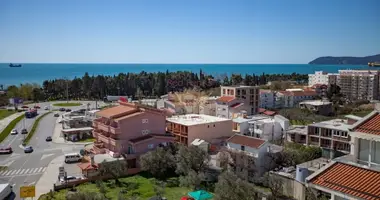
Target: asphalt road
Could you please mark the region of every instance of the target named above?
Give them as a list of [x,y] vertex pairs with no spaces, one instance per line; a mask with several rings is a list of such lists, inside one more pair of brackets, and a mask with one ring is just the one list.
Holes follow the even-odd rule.
[[[1,145],[10,145],[13,149],[14,153],[7,155],[0,155],[0,165],[7,165],[8,169],[4,171],[0,171],[0,183],[9,183],[13,185],[15,195],[16,195],[15,199],[19,199],[19,187],[25,185],[34,185],[40,178],[51,161],[58,156],[69,153],[78,152],[84,147],[83,145],[61,144],[55,144],[51,142],[46,142],[45,140],[47,136],[52,136],[56,120],[52,113],[42,118],[32,139],[30,140],[29,145],[33,147],[34,152],[27,154],[19,147],[24,137],[21,133],[14,135],[10,135],[5,139]],[[30,131],[36,118],[32,118],[20,122],[16,125],[16,129],[20,132],[24,126]],[[52,110],[57,108],[52,106],[50,102],[48,103],[41,103],[37,104],[42,108],[39,111],[40,115],[49,111],[42,110],[45,106],[49,106]],[[87,107],[86,102],[84,105],[76,107],[69,107],[73,110],[79,109]],[[95,107],[95,102],[92,102],[90,107]],[[56,111],[59,113],[64,113]]]

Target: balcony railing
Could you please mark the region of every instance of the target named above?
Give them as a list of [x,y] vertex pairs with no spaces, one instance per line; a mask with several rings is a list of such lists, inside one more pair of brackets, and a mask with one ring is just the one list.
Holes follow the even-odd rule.
[[117,146],[117,143],[120,141],[115,139],[114,138],[105,136],[106,135],[98,134],[97,137],[98,140],[106,144],[111,144],[109,145]]
[[106,125],[102,123],[96,122],[93,123],[94,128],[107,132],[114,134],[119,134],[121,133],[121,129],[117,127],[109,126],[111,125]]

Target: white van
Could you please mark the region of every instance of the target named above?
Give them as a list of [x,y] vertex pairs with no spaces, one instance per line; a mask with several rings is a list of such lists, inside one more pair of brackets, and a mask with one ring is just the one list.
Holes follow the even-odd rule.
[[0,184],[0,199],[5,199],[11,195],[13,191],[12,190],[12,186],[10,184],[6,183],[7,184]]
[[78,162],[79,162],[83,159],[82,158],[79,153],[72,153],[68,154],[65,154],[65,163]]

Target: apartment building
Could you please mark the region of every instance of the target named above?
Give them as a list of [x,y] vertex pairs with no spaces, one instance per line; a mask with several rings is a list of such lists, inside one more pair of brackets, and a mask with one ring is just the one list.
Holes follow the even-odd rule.
[[326,85],[328,86],[332,84],[335,84],[337,80],[338,74],[334,73],[329,73],[322,71],[315,71],[315,73],[313,74],[309,74],[308,77],[308,85],[309,87],[313,87],[315,85]]
[[171,135],[166,133],[166,117],[164,111],[152,108],[147,106],[125,102],[119,102],[120,105],[99,111],[95,114],[99,117],[93,121],[93,135],[96,140],[92,149],[92,152],[96,154],[108,154],[114,157],[119,157],[122,153],[128,155],[128,158],[137,160],[139,155],[152,149],[161,144],[165,145],[169,142],[173,142],[175,138]]
[[242,110],[246,111],[248,115],[252,115],[257,113],[260,105],[259,103],[260,99],[260,90],[258,86],[221,86],[221,97],[216,101],[217,105],[216,106],[216,116],[224,117],[228,118],[232,118]]
[[360,199],[375,200],[380,198],[380,122],[380,111],[374,111],[354,124],[352,126],[349,131],[351,146],[350,154],[345,156],[334,159],[331,163],[306,178],[306,185],[320,195],[332,199],[338,200],[351,199],[349,200]]
[[275,92],[270,90],[260,90],[260,108],[274,108],[275,106]]
[[232,120],[230,119],[206,115],[192,114],[188,114],[184,115],[180,115],[171,117],[166,119],[167,123],[166,125],[167,131],[175,136],[175,141],[182,144],[186,145],[190,145],[195,139],[200,139],[205,141],[209,143],[212,143],[214,139],[225,137],[229,137],[233,135],[232,128]]
[[337,84],[340,88],[340,92],[346,97],[351,100],[364,99],[371,101],[372,100],[380,100],[380,84],[379,80],[380,74],[380,70],[339,70],[339,75],[337,78]]
[[302,109],[305,109],[310,111],[316,114],[328,116],[332,114],[333,113],[333,109],[332,102],[330,102],[327,100],[310,100],[308,101],[303,101],[299,103],[299,107]]
[[162,96],[157,102],[157,108],[162,109],[164,108],[170,110],[174,114],[180,115],[187,114],[202,114],[216,116],[216,101],[219,97],[211,96],[198,96],[191,93],[171,93]]
[[296,107],[298,106],[300,102],[307,100],[311,100],[315,99],[318,95],[316,91],[312,90],[307,90],[299,89],[297,90],[293,90],[281,91],[277,92],[275,100],[276,101],[275,104],[277,108],[289,108]]

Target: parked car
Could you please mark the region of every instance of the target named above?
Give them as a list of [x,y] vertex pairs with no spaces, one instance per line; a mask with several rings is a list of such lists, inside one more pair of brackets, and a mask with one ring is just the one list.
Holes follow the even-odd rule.
[[56,113],[55,112],[54,117],[59,117],[59,115],[60,114]]
[[33,148],[30,146],[26,146],[24,149],[24,153],[32,153],[33,152]]
[[10,133],[11,135],[15,135],[18,134],[18,131],[15,129],[13,129]]
[[39,105],[35,105],[34,108],[36,109],[40,109],[40,106]]
[[46,140],[47,142],[52,141],[52,137],[51,136],[47,136],[49,137],[46,137]]
[[83,177],[68,176],[60,178],[60,182],[63,184],[67,182],[73,181],[76,180],[81,180],[82,178]]
[[65,111],[67,109],[63,108],[60,108],[59,111]]
[[10,146],[8,147],[0,147],[0,154],[11,154],[13,151],[11,147]]
[[64,111],[68,112],[71,112],[71,109],[67,109]]
[[45,110],[49,110],[49,107],[47,106],[44,107]]
[[27,129],[23,128],[25,129],[22,129],[21,134],[27,134],[28,133]]

